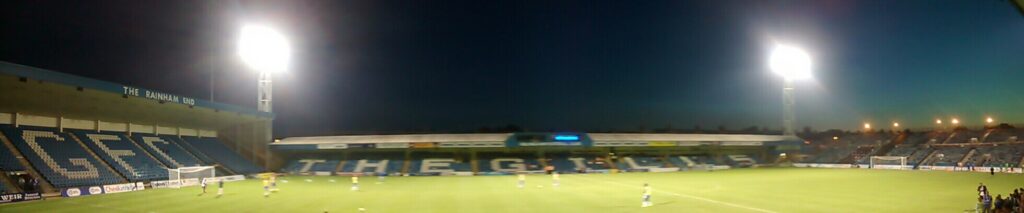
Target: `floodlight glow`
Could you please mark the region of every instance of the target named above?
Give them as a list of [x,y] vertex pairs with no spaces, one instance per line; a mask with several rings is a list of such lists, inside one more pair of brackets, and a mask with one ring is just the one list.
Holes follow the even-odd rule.
[[938,124],[942,124],[942,120],[940,119],[936,119],[935,123]]
[[782,76],[788,80],[796,80],[810,78],[811,76],[811,58],[807,52],[799,48],[786,45],[778,44],[774,48],[771,53],[769,61],[769,67],[773,72]]
[[867,123],[865,123],[864,126],[865,129],[870,129],[871,128],[871,124]]
[[238,53],[242,60],[249,66],[256,71],[261,72],[281,72],[286,71],[290,58],[290,46],[286,38],[280,33],[266,26],[254,25],[246,25],[241,30],[240,40],[238,42]]
[[990,117],[989,117],[987,118],[986,119],[986,123],[990,123],[994,122],[994,119]]
[[894,122],[893,125],[895,127],[899,127],[900,124],[898,122]]
[[951,121],[951,123],[955,125],[955,124],[959,124],[959,120],[955,118],[954,117]]

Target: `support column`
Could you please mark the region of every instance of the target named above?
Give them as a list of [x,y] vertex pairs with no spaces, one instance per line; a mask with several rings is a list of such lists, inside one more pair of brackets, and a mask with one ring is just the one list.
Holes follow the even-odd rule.
[[791,136],[795,135],[794,125],[795,125],[794,105],[795,105],[794,89],[791,80],[784,80],[783,97],[783,135]]

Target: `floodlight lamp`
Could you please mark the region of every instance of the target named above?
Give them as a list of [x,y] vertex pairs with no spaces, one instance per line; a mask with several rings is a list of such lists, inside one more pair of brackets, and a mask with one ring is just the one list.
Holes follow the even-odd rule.
[[951,121],[952,124],[959,124],[959,120],[955,118],[954,117]]
[[871,124],[867,123],[866,123],[863,125],[865,129],[870,129],[871,128]]
[[769,67],[771,71],[783,77],[787,80],[796,80],[810,78],[812,65],[811,58],[807,52],[799,48],[792,46],[779,44],[774,47],[771,53],[769,61]]
[[282,72],[286,71],[289,63],[291,50],[287,40],[282,34],[275,30],[265,26],[257,25],[246,25],[241,30],[241,34],[238,43],[238,53],[244,63],[256,71],[261,72]]
[[940,119],[936,119],[935,123],[938,124],[942,124],[942,120]]
[[994,119],[990,117],[989,117],[987,118],[986,119],[986,123],[993,123],[994,121]]

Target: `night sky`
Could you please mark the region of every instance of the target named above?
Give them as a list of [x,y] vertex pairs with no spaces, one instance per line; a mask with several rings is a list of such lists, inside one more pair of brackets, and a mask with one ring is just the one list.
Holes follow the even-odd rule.
[[933,127],[935,118],[959,117],[968,125],[980,125],[985,116],[992,116],[1000,122],[1024,124],[1024,16],[1005,0],[957,1],[459,1],[372,1],[123,1],[119,2],[37,1],[0,3],[0,60],[209,100],[212,76],[215,101],[255,108],[256,74],[241,64],[234,50],[239,28],[246,22],[274,25],[291,39],[294,54],[289,73],[275,75],[275,137],[317,135],[416,132],[463,132],[512,124],[534,131],[637,131],[671,127],[716,129],[721,124],[733,130],[753,126],[781,129],[781,78],[767,71],[767,53],[775,41],[807,48],[814,60],[814,80],[796,82],[799,127],[857,129],[866,121],[882,127],[893,121],[915,128]]

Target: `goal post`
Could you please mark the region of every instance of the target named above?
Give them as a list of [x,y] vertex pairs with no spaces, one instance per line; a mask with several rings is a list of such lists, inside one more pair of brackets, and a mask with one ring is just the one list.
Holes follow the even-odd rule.
[[192,167],[181,167],[174,169],[168,169],[168,181],[173,183],[169,185],[173,188],[176,188],[184,186],[191,186],[198,185],[202,179],[207,178],[212,178],[216,177],[216,169],[212,166],[196,166]]
[[907,169],[907,157],[903,156],[871,156],[870,161],[869,168],[890,169]]

